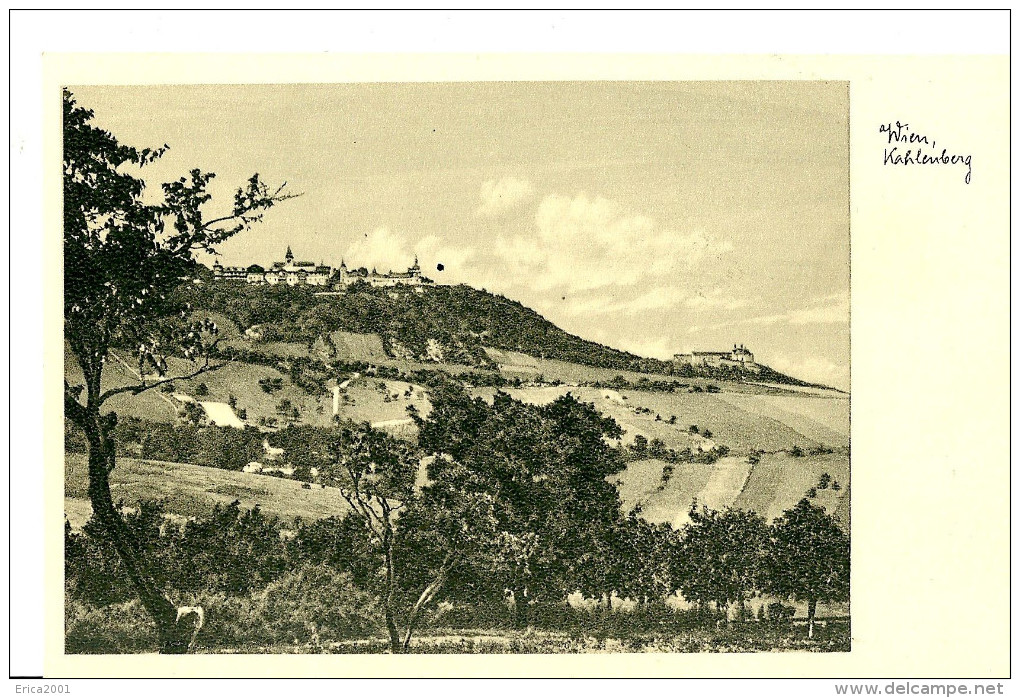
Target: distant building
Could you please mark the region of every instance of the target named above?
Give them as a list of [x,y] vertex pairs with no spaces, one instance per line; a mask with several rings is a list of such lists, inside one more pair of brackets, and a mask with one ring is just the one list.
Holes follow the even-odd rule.
[[340,288],[344,288],[360,281],[364,281],[374,287],[415,286],[433,283],[421,275],[421,270],[416,256],[413,265],[404,272],[395,272],[379,273],[374,267],[370,272],[365,269],[348,269],[343,259],[337,273],[335,285]]
[[734,344],[733,349],[729,351],[694,351],[690,353],[682,353],[674,355],[674,362],[682,365],[718,367],[730,366],[752,370],[758,370],[758,366],[755,362],[753,354],[742,344]]
[[222,281],[241,281],[249,284],[331,286],[341,289],[363,280],[373,287],[418,286],[429,284],[433,281],[423,277],[416,257],[413,265],[404,272],[379,273],[375,268],[370,272],[365,269],[348,269],[343,261],[338,269],[308,261],[296,261],[289,245],[284,260],[275,262],[267,269],[257,264],[244,267],[225,267],[217,261],[213,267],[214,279]]

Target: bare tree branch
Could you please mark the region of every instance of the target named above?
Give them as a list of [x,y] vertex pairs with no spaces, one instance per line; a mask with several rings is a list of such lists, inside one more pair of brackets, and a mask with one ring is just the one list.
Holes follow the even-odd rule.
[[103,393],[98,400],[98,404],[101,405],[108,399],[118,394],[129,393],[136,395],[175,381],[190,379],[209,372],[216,370],[225,366],[228,362],[215,364],[211,364],[207,355],[204,364],[197,370],[189,374],[162,379],[151,383],[143,383],[110,389]]

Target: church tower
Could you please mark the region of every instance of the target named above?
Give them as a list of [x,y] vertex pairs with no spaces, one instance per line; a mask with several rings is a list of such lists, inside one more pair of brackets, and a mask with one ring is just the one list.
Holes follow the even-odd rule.
[[285,259],[286,263],[289,265],[293,263],[294,257],[290,246],[288,245],[286,252]]

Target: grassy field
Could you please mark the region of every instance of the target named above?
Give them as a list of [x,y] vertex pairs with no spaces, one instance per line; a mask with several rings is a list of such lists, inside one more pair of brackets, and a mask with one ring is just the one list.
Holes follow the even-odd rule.
[[[265,513],[287,520],[301,519],[309,520],[344,514],[349,507],[335,488],[314,486],[310,489],[303,489],[300,482],[267,476],[185,464],[119,458],[117,466],[111,474],[111,487],[114,500],[134,507],[140,501],[166,499],[170,512],[182,516],[193,516],[210,512],[215,504],[227,504],[239,499],[243,508],[251,508],[257,503]],[[78,454],[65,454],[65,514],[73,527],[78,528],[88,520],[91,511],[87,498],[87,464],[85,456]]]
[[[679,382],[693,386],[721,385],[726,384],[729,391],[752,394],[788,394],[792,393],[785,386],[749,383],[735,383],[703,378],[683,377],[588,366],[552,359],[541,358],[519,352],[502,350],[485,347],[485,351],[490,360],[498,364],[500,372],[509,377],[515,376],[527,380],[532,380],[541,375],[547,381],[557,380],[569,384],[599,381],[608,382],[619,376],[630,382],[636,382],[642,379]],[[828,394],[833,391],[820,391]]]
[[[297,423],[328,427],[332,422],[332,394],[311,395],[291,381],[287,375],[271,367],[241,362],[230,362],[222,367],[193,379],[177,381],[174,385],[174,392],[195,396],[199,385],[204,384],[209,392],[204,401],[227,402],[232,395],[236,400],[237,409],[246,411],[248,425],[256,426],[262,418],[280,419],[276,408],[283,399],[289,400],[301,413]],[[361,377],[352,381],[346,391],[349,399],[341,401],[339,413],[342,418],[373,423],[407,419],[407,405],[413,405],[425,416],[431,409],[423,388],[404,382]],[[177,406],[169,396],[156,389],[137,395],[121,394],[110,399],[104,408],[122,415],[172,424],[177,418]],[[137,373],[131,368],[115,360],[108,364],[103,377],[103,389],[138,383]],[[65,378],[73,384],[82,382],[81,375],[73,358],[65,354]],[[171,374],[185,374],[194,370],[193,364],[172,357],[168,362]],[[260,387],[261,380],[280,380],[282,387],[269,394]],[[405,394],[412,387],[411,396]]]
[[[800,624],[777,628],[754,622],[732,624],[727,628],[690,630],[677,633],[635,633],[628,636],[616,637],[601,633],[583,634],[542,630],[467,630],[456,628],[430,630],[413,637],[409,649],[410,654],[587,654],[715,652],[720,653],[773,651],[782,652],[850,652],[849,623],[845,620],[833,620],[817,625],[814,639],[807,639],[807,630]],[[197,650],[215,653],[261,653],[282,654],[305,653],[348,654],[388,653],[386,639],[380,637],[317,645],[296,645],[218,648],[214,646]]]
[[[849,453],[845,450],[832,453],[797,457],[782,453],[764,455],[759,464],[751,465],[743,458],[726,457],[714,464],[676,464],[672,475],[664,486],[662,482],[663,461],[652,459],[634,461],[617,477],[620,494],[626,510],[640,505],[643,518],[653,522],[667,522],[678,528],[689,522],[688,512],[693,502],[715,509],[731,507],[755,511],[770,521],[797,503],[812,488],[816,488],[816,494],[812,501],[837,517],[845,527],[849,525],[849,494],[850,490]],[[828,473],[841,489],[817,489],[822,473]]]
[[[659,605],[633,611],[581,610],[547,603],[542,609],[535,608],[535,624],[527,629],[510,628],[504,622],[458,625],[442,614],[430,611],[408,645],[411,654],[561,654],[735,652],[844,652],[850,650],[850,629],[846,606],[820,607],[814,637],[808,640],[806,624],[801,618],[787,623],[736,621],[718,625],[711,619],[698,619],[682,612],[672,612]],[[210,597],[202,601],[209,611],[208,621],[197,636],[194,651],[199,654],[382,654],[390,652],[382,628],[337,639],[320,636],[316,631],[291,633],[288,641],[272,640],[264,629],[248,627],[265,620],[250,618],[248,602],[241,598],[225,603],[221,596],[215,604]],[[156,643],[153,625],[136,600],[90,610],[74,603],[64,613],[68,630],[65,651],[71,654],[114,654],[151,652]]]
[[[624,442],[631,443],[636,435],[661,439],[668,447],[676,449],[696,448],[702,437],[690,435],[690,425],[711,430],[713,442],[727,446],[734,452],[744,454],[753,449],[773,451],[799,446],[806,449],[822,445],[835,448],[849,446],[849,400],[817,397],[808,395],[732,392],[733,387],[747,388],[728,383],[719,383],[721,393],[653,392],[630,390],[612,391],[565,386],[506,389],[512,397],[536,404],[545,404],[568,392],[614,418],[626,431]],[[473,392],[490,400],[494,390],[479,388]],[[674,414],[678,418],[673,426],[665,422]],[[638,408],[648,409],[650,413],[642,413]]]

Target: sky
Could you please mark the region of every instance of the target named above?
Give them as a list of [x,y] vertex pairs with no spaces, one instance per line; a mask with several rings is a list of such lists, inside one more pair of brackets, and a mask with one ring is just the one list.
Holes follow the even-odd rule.
[[747,346],[761,363],[803,379],[849,389],[849,95],[845,82],[564,82],[354,83],[326,85],[72,86],[77,101],[96,112],[95,122],[134,147],[170,145],[167,155],[141,172],[151,184],[178,178],[194,168],[214,172],[210,216],[230,205],[232,191],[254,173],[301,196],[268,211],[263,223],[220,246],[223,265],[267,264],[281,259],[288,244],[300,260],[403,271],[418,256],[424,273],[439,283],[465,283],[516,299],[571,333],[644,356],[667,358],[678,352]]

